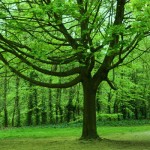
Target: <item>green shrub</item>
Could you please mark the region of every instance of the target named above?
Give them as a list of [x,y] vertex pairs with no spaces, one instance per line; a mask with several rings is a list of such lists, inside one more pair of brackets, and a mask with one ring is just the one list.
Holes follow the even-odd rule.
[[108,120],[113,121],[122,120],[122,116],[124,116],[120,113],[114,114],[103,114],[99,113],[98,115],[97,113],[97,121],[107,121]]

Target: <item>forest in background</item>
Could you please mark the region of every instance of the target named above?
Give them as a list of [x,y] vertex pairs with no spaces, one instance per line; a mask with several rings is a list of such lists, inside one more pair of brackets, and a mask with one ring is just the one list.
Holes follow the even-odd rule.
[[[15,127],[35,125],[41,125],[65,123],[75,123],[82,122],[83,110],[83,94],[81,85],[79,84],[73,87],[65,89],[57,89],[45,88],[37,86],[22,79],[11,72],[10,72],[6,66],[1,66],[0,81],[1,84],[0,89],[0,127]],[[149,57],[149,53],[145,53],[133,62],[124,65],[115,69],[109,74],[116,84],[118,89],[116,91],[112,90],[106,82],[99,86],[97,93],[96,103],[97,115],[97,120],[100,121],[110,120],[114,121],[121,120],[135,120],[150,119],[150,74]],[[29,73],[31,78],[44,78],[45,81],[47,79],[33,72]],[[59,67],[57,65],[58,69],[64,69]],[[60,83],[62,79],[60,77],[59,81]],[[49,82],[53,82],[50,79]],[[53,80],[58,80],[54,78]]]

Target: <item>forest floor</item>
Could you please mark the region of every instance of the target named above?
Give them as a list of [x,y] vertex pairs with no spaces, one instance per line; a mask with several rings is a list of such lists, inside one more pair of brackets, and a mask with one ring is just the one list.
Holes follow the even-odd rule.
[[98,130],[101,135],[104,139],[100,141],[99,140],[93,141],[86,141],[80,140],[78,139],[81,132],[81,128],[62,128],[64,129],[40,128],[24,128],[8,129],[0,130],[0,149],[3,150],[79,150],[77,149],[84,150],[150,150],[150,126],[140,126],[136,127],[132,126],[133,127],[99,127]]

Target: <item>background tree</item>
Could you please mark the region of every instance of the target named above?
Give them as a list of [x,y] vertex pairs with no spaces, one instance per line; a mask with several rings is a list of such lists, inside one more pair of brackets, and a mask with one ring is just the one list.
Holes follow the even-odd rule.
[[[138,43],[144,38],[149,35],[150,8],[148,7],[150,2],[146,0],[141,1],[137,0],[130,1],[124,0],[108,0],[110,1],[97,0],[93,1],[89,0],[78,0],[72,1],[58,0],[52,1],[48,0],[38,1],[22,1],[22,0],[7,2],[7,0],[2,0],[0,3],[1,11],[1,18],[0,49],[1,47],[0,56],[1,61],[11,69],[14,73],[36,85],[52,88],[67,88],[75,85],[80,82],[82,83],[84,97],[83,120],[83,125],[82,138],[86,139],[93,138],[98,138],[96,127],[96,93],[98,88],[102,81],[106,81],[110,86],[111,88],[116,89],[116,88],[109,78],[109,72],[120,64],[138,47]],[[30,78],[29,74],[34,69],[37,75],[45,74],[45,78],[38,78],[36,79]],[[63,82],[59,83],[59,79],[55,80],[56,82],[49,83],[49,76],[63,77],[64,78]],[[63,66],[63,70],[59,71],[57,68],[56,71],[49,70],[53,64],[55,66],[59,65]],[[16,66],[14,61],[20,61],[19,68],[27,67],[23,73]],[[9,53],[11,57],[7,57]]]
[[5,70],[4,80],[3,87],[4,85],[4,89],[3,92],[4,90],[3,94],[4,102],[4,107],[3,105],[4,109],[3,108],[4,111],[4,126],[7,127],[8,125],[8,116],[7,103],[7,98],[8,84],[7,71],[7,67]]
[[[14,105],[14,109],[12,119],[12,126],[15,126],[19,127],[20,125],[20,108],[19,95],[19,91],[20,79],[17,75],[16,80],[16,88],[15,86],[16,90],[16,93]],[[15,114],[16,116],[16,126],[15,124]]]

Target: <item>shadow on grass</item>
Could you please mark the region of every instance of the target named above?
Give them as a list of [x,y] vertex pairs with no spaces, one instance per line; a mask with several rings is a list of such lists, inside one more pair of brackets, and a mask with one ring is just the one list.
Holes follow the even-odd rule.
[[128,140],[115,140],[107,139],[103,139],[103,142],[106,143],[107,143],[111,145],[119,145],[117,146],[121,145],[121,147],[127,146],[128,147],[133,147],[137,148],[137,150],[142,150],[144,149],[139,149],[141,147],[148,147],[150,150],[150,141],[146,140],[148,141],[142,141]]
[[10,139],[0,140],[1,149],[4,150],[61,150],[85,150],[149,150],[150,146],[150,142],[148,141],[137,141],[125,140],[127,141],[118,140],[104,139],[100,141],[99,140],[91,141],[81,141],[74,138],[68,139],[70,138],[62,139],[57,139],[41,138],[39,139]]
[[3,150],[61,150],[110,150],[150,150],[150,132],[148,131],[146,132],[126,133],[122,133],[109,135],[105,136],[102,140],[80,140],[75,137],[76,136],[70,137],[72,136],[66,137],[61,137],[41,138],[15,138],[1,139],[0,142],[0,149]]

